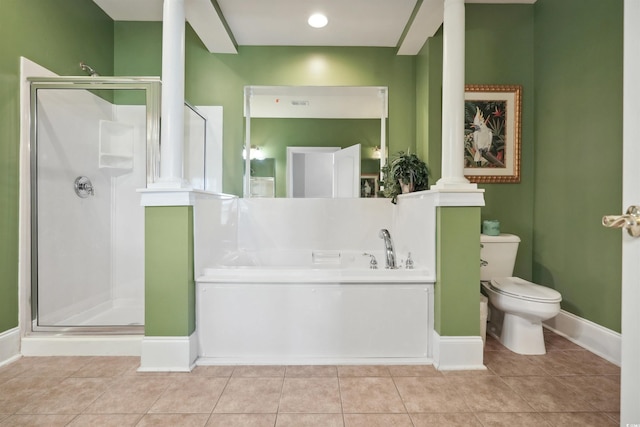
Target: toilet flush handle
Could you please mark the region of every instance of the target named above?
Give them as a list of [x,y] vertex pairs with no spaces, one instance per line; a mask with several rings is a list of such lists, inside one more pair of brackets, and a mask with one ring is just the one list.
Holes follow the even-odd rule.
[[640,237],[640,206],[631,205],[627,210],[627,214],[618,216],[613,215],[603,216],[602,221],[602,225],[609,228],[624,228],[633,237]]

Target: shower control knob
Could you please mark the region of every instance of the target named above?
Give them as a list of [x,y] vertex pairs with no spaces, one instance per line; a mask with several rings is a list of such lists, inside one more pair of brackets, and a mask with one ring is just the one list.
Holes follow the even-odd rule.
[[85,176],[80,176],[75,179],[74,184],[74,190],[78,197],[82,198],[86,198],[94,195],[94,189],[92,184],[89,178]]

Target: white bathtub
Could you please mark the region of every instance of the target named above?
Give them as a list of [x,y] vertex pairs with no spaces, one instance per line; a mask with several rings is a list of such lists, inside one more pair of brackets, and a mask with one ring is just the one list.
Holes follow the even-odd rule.
[[244,266],[209,268],[196,281],[196,325],[199,344],[199,364],[330,364],[431,363],[431,339],[433,328],[433,286],[435,279],[433,273],[425,269],[370,270],[358,261],[356,268],[341,268],[346,264],[337,265],[279,266]]

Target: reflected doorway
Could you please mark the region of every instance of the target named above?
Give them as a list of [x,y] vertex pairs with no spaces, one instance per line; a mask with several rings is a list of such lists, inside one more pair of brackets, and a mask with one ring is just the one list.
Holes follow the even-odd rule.
[[343,149],[336,147],[287,147],[287,197],[301,198],[343,198],[360,197],[360,143]]

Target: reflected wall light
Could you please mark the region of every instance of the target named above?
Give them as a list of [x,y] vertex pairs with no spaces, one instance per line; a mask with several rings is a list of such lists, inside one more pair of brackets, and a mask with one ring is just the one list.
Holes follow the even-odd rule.
[[381,150],[379,146],[374,146],[376,147],[372,147],[372,157],[375,159],[381,159]]
[[[265,158],[265,154],[263,150],[259,147],[255,145],[251,145],[250,152],[250,160],[264,160]],[[243,159],[247,160],[246,159],[246,147],[244,147],[242,153]]]

